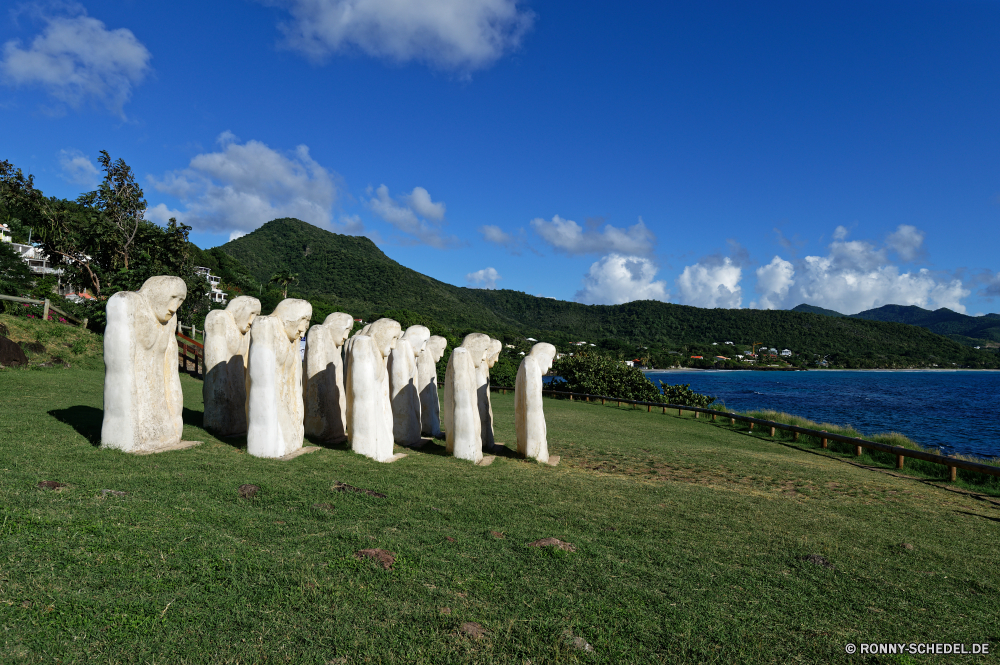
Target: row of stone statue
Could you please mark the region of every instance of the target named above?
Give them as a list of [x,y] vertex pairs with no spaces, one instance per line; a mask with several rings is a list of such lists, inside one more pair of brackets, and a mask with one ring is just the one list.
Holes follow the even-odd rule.
[[[262,457],[284,457],[301,449],[305,434],[314,440],[334,443],[348,440],[353,451],[383,462],[394,459],[393,445],[419,446],[423,436],[440,437],[442,414],[447,450],[459,458],[477,462],[495,447],[488,371],[497,360],[504,345],[482,333],[469,334],[448,360],[443,404],[439,404],[436,365],[445,351],[447,341],[419,325],[402,330],[399,323],[386,317],[369,324],[348,339],[355,321],[349,314],[331,313],[321,325],[308,326],[313,311],[307,300],[283,299],[269,316],[260,316],[260,303],[255,297],[234,297],[225,310],[210,311],[205,323],[204,427],[221,436],[247,435],[247,453]],[[104,355],[106,367],[102,445],[132,452],[152,452],[176,448],[181,444],[183,398],[177,369],[176,313],[187,294],[181,278],[162,276],[148,279],[138,292],[118,292],[108,300]],[[552,344],[538,343],[520,364],[515,387],[517,450],[522,456],[548,461],[545,420],[542,405],[542,376],[549,370],[556,351]],[[305,358],[300,357],[300,340],[306,335]]]

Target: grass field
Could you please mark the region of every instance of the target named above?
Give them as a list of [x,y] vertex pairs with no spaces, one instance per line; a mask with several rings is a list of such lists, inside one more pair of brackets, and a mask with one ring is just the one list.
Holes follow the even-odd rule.
[[[201,430],[201,383],[184,375],[186,439],[205,441],[196,448],[146,457],[100,450],[102,372],[54,369],[0,371],[0,661],[15,663],[407,663],[688,662],[695,663],[968,662],[968,657],[849,657],[844,645],[865,642],[988,642],[999,652],[1000,501],[939,483],[865,468],[852,460],[685,416],[545,399],[551,453],[563,457],[556,468],[501,456],[489,467],[474,467],[432,446],[386,466],[336,447],[283,462],[257,459]],[[498,440],[513,445],[513,395],[493,395]],[[354,554],[369,547],[390,550],[397,557],[390,570]],[[571,542],[576,552],[527,545],[546,536]],[[332,489],[337,481],[386,494],[384,498]],[[237,489],[247,482],[261,487],[256,498],[242,499]],[[38,489],[39,481],[66,483],[59,490]],[[815,554],[832,564],[832,569],[804,559]]]

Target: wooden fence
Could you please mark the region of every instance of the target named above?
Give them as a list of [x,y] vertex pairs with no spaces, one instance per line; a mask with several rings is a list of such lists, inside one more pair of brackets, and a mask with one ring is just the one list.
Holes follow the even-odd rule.
[[[829,441],[837,441],[853,446],[855,455],[860,456],[864,448],[896,455],[896,469],[904,468],[904,459],[909,457],[943,465],[949,468],[949,479],[955,482],[959,469],[1000,477],[1000,468],[943,455],[884,444],[853,437],[766,420],[751,417],[731,412],[719,411],[706,408],[622,399],[613,397],[544,389],[542,393],[554,396],[567,396],[571,402],[575,398],[583,398],[586,402],[599,400],[603,404],[610,402],[640,406],[647,406],[647,412],[651,412],[652,408],[661,408],[664,415],[668,409],[677,411],[679,417],[684,411],[693,412],[696,418],[701,414],[711,415],[713,421],[720,417],[729,419],[733,426],[738,421],[749,424],[749,429],[753,430],[756,425],[769,428],[769,434],[774,437],[776,430],[792,432],[796,441],[801,433],[819,439],[823,448],[828,448]],[[491,390],[505,393],[515,389],[507,387],[491,386]]]
[[42,300],[38,300],[9,296],[0,295],[0,300],[5,300],[22,303],[43,305],[43,320],[48,320],[49,313],[53,312],[60,315],[64,318],[84,328],[87,326],[88,319],[85,318],[81,320],[74,317],[52,305],[49,299]]
[[189,361],[193,366],[193,373],[197,376],[203,376],[204,372],[204,348],[203,344],[187,336],[180,332],[176,333],[178,345],[178,361],[179,365],[184,371],[188,371]]

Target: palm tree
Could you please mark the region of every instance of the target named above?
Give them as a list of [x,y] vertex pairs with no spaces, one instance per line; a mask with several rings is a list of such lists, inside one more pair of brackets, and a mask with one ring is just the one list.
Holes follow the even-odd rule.
[[276,273],[271,276],[269,283],[276,283],[282,290],[283,298],[287,298],[287,292],[289,285],[298,282],[298,274],[287,270]]

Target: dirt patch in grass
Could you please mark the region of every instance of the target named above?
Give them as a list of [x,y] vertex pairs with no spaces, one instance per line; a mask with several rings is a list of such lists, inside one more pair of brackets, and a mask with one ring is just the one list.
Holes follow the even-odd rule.
[[66,487],[66,485],[57,481],[42,481],[37,484],[38,489],[46,489],[55,490]]
[[528,544],[529,547],[542,547],[553,546],[564,551],[571,552],[575,552],[576,548],[573,544],[551,537],[538,540]]
[[337,482],[331,489],[338,492],[348,492],[364,494],[379,498],[387,498],[386,494],[367,489],[355,487],[345,483]]
[[835,570],[835,565],[833,564],[823,556],[816,554],[813,554],[803,557],[803,560],[809,563],[831,570]]
[[334,512],[334,506],[329,503],[316,503],[311,506],[315,509],[324,512]]
[[387,570],[395,563],[396,557],[395,553],[382,549],[362,549],[355,553],[355,559],[362,560],[368,559],[373,560]]
[[465,635],[472,638],[477,639],[487,636],[487,631],[479,624],[475,622],[464,622],[460,628],[461,632]]
[[238,492],[240,497],[246,499],[250,499],[255,497],[260,491],[260,487],[252,484],[243,484],[238,488]]

